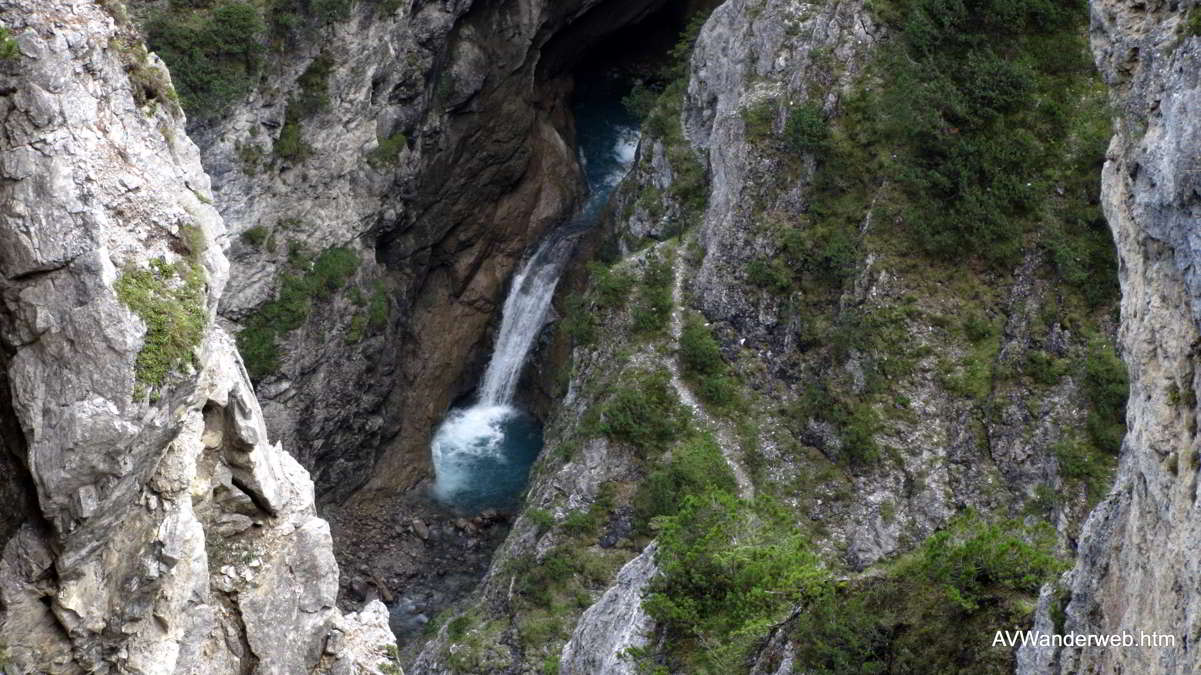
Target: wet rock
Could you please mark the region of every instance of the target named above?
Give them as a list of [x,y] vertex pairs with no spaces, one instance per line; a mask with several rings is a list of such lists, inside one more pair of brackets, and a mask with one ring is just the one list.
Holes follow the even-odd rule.
[[412,521],[412,526],[414,531],[421,540],[428,540],[430,535],[429,530],[425,523],[417,518]]

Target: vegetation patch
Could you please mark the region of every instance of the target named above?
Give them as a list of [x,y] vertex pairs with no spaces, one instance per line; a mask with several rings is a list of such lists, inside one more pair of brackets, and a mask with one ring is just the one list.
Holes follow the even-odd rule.
[[262,248],[263,245],[268,239],[270,232],[267,228],[261,225],[255,225],[241,233],[240,238],[246,243],[256,249]]
[[683,435],[689,425],[690,412],[680,403],[672,386],[670,374],[665,370],[639,371],[626,374],[621,383],[602,406],[600,429],[603,434],[612,439],[630,444],[646,456],[652,452],[664,450]]
[[1088,435],[1097,448],[1112,455],[1117,455],[1126,430],[1125,418],[1129,386],[1128,377],[1125,365],[1117,355],[1112,346],[1098,335],[1090,339],[1083,367],[1084,372],[1083,387],[1090,404],[1087,426]]
[[1184,25],[1186,34],[1193,37],[1197,37],[1201,36],[1201,6],[1195,6],[1187,13]]
[[575,344],[582,346],[592,344],[596,337],[599,325],[602,321],[602,312],[610,313],[624,306],[630,293],[636,282],[635,276],[627,271],[610,267],[597,262],[589,262],[588,267],[589,276],[587,293],[581,294],[572,294],[566,299],[563,324],[564,328]]
[[674,276],[672,255],[661,256],[652,250],[647,254],[642,280],[638,290],[638,297],[632,312],[634,327],[637,332],[645,334],[660,334],[665,331],[669,323],[673,306],[672,287]]
[[398,132],[379,140],[377,147],[370,152],[367,158],[370,165],[377,168],[388,166],[395,166],[399,161],[400,155],[407,145],[407,138],[404,133]]
[[9,61],[17,59],[21,55],[19,46],[9,30],[0,26],[0,61]]
[[173,2],[168,9],[155,14],[146,25],[147,44],[169,67],[183,106],[191,116],[199,118],[215,117],[244,96],[254,87],[263,64],[265,23],[257,7],[246,2],[230,1],[222,3],[211,9],[191,3]]
[[312,260],[299,246],[290,246],[290,267],[282,276],[277,294],[243,322],[243,328],[237,337],[238,347],[251,379],[258,380],[277,371],[280,357],[278,339],[301,326],[309,315],[314,301],[327,299],[344,286],[358,268],[359,258],[351,249],[339,247],[327,249]]
[[738,404],[738,389],[737,384],[721,354],[718,344],[711,331],[699,314],[689,312],[685,317],[680,337],[679,356],[683,373],[688,380],[695,386],[698,394],[703,401],[719,408],[729,408]]
[[116,281],[115,288],[118,299],[142,319],[147,328],[143,345],[135,361],[135,398],[149,393],[152,398],[156,398],[156,390],[165,384],[170,373],[187,363],[192,363],[193,353],[203,338],[208,319],[206,283],[203,269],[199,264],[182,261],[172,265],[159,257],[151,261],[147,268],[127,267]]
[[657,559],[661,574],[652,581],[642,604],[664,632],[670,655],[681,672],[738,672],[751,645],[760,640],[796,603],[818,591],[828,575],[787,512],[767,502],[748,503],[717,490],[684,499],[676,515],[661,518]]
[[860,578],[840,582],[815,554],[795,524],[795,516],[770,500],[742,501],[718,489],[685,498],[674,514],[660,518],[658,565],[662,573],[652,583],[643,605],[659,624],[671,669],[683,672],[739,672],[751,650],[781,625],[796,648],[794,670],[828,674],[930,672],[1012,672],[1012,650],[991,648],[993,632],[1028,623],[1040,586],[1066,567],[1053,553],[1055,531],[1044,524],[1028,526],[1017,520],[989,521],[971,512],[960,515],[911,554]]
[[713,436],[707,433],[691,436],[673,448],[650,472],[640,484],[634,499],[636,521],[648,535],[652,521],[655,517],[676,515],[685,497],[692,495],[702,495],[715,489],[730,494],[736,493],[736,483],[732,472]]
[[796,106],[789,111],[784,130],[784,141],[787,148],[796,153],[818,153],[825,150],[830,136],[829,126],[820,108],[813,104],[807,103]]
[[362,296],[362,292],[356,287],[352,290],[352,301],[356,306],[364,307],[366,311],[358,311],[353,315],[346,334],[346,341],[351,344],[359,342],[369,334],[379,334],[385,330],[391,317],[391,295],[386,284],[382,281],[377,281],[374,285],[373,291],[369,299]]
[[270,6],[269,19],[271,35],[283,46],[290,46],[303,39],[312,37],[312,32],[331,23],[348,19],[354,0],[274,0]]
[[994,631],[1028,624],[1040,586],[1066,567],[1053,553],[1054,533],[1048,525],[1024,526],[1019,520],[991,522],[969,512],[926,540],[918,550],[878,574],[842,584],[829,582],[806,600],[790,628],[799,669],[815,673],[838,674],[928,672],[1000,673],[1013,671],[1012,649],[991,646]]

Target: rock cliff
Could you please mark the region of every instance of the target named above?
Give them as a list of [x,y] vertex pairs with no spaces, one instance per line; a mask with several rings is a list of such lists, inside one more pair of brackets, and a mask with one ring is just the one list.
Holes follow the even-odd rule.
[[0,309],[2,454],[0,541],[0,670],[22,672],[241,673],[376,672],[392,663],[393,645],[382,604],[372,603],[358,614],[343,615],[335,606],[338,576],[328,525],[314,514],[313,481],[279,444],[269,442],[258,402],[231,337],[215,323],[216,309],[228,279],[228,237],[194,144],[188,139],[167,71],[144,47],[117,4],[75,0],[23,0],[0,4],[7,53],[0,61],[0,174],[0,269],[3,303]]
[[1198,597],[1196,592],[1198,523],[1197,354],[1201,310],[1196,260],[1201,188],[1201,6],[1188,3],[1154,2],[1134,5],[1098,0],[1092,2],[1092,48],[1109,89],[1117,124],[1102,176],[1103,204],[1118,248],[1122,292],[1120,345],[1131,376],[1127,433],[1115,485],[1106,499],[1091,513],[1081,537],[1076,566],[1064,579],[1065,590],[1043,601],[1042,628],[1090,634],[1172,635],[1174,645],[1110,649],[1029,650],[1023,654],[1023,672],[1192,672],[1201,667],[1201,658],[1196,647]]

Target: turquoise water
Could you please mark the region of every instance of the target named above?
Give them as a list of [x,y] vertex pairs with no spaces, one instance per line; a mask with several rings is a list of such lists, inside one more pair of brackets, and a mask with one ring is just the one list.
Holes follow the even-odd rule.
[[541,424],[532,416],[512,406],[473,406],[468,408],[452,411],[436,434],[433,444],[438,476],[434,492],[439,500],[462,511],[476,513],[488,509],[508,510],[517,506],[517,499],[525,486],[529,469],[543,445]]

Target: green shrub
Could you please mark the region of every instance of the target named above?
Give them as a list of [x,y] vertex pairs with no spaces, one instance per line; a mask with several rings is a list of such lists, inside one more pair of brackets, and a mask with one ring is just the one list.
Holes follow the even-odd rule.
[[1045,386],[1054,386],[1068,371],[1066,359],[1058,359],[1041,350],[1029,350],[1026,355],[1024,366],[1025,373],[1038,384]]
[[378,144],[368,155],[368,163],[374,167],[394,166],[398,163],[400,155],[407,145],[407,136],[400,131],[385,138],[379,139]]
[[540,535],[552,528],[555,522],[554,516],[547,510],[536,508],[531,508],[526,511],[526,515],[534,525],[537,532]]
[[302,122],[328,107],[328,78],[334,65],[331,57],[323,52],[308,65],[297,81],[298,93],[289,100],[284,116],[285,120],[279,136],[273,147],[273,153],[278,159],[294,162],[302,162],[312,155],[312,148],[302,137]]
[[978,343],[998,336],[998,329],[997,324],[986,316],[976,313],[970,313],[963,319],[963,330],[966,337],[973,343]]
[[290,259],[291,270],[283,274],[275,297],[262,305],[244,321],[242,330],[237,335],[237,345],[251,379],[258,380],[277,371],[279,367],[279,350],[277,339],[302,325],[309,314],[314,300],[327,299],[344,286],[357,269],[360,259],[352,250],[338,247],[327,249],[310,262],[299,245],[290,245]]
[[378,7],[381,13],[386,14],[393,14],[404,4],[404,0],[380,0]]
[[21,55],[19,46],[8,29],[0,26],[0,61],[9,61],[17,59]]
[[[1081,95],[1096,79],[1082,39],[1087,14],[1083,0],[1053,3],[1049,0],[886,0],[874,4],[880,19],[890,27],[895,39],[880,51],[870,76],[880,83],[844,100],[840,133],[831,135],[827,159],[818,175],[812,210],[819,220],[834,220],[841,229],[857,226],[878,193],[880,175],[889,175],[889,188],[876,207],[902,226],[913,246],[933,256],[957,261],[967,254],[1006,266],[1016,261],[1025,233],[1044,222],[1052,187],[1094,178],[1096,173],[1071,158],[1081,140],[1071,125],[1075,119],[1092,114],[1093,98]],[[1087,155],[1094,156],[1099,149],[1090,145]]]
[[622,103],[626,110],[639,121],[645,120],[649,116],[656,104],[660,93],[641,82],[637,82],[622,99]]
[[242,232],[240,236],[243,241],[255,248],[261,248],[271,233],[268,229],[260,225],[256,225]]
[[802,427],[811,419],[834,426],[839,435],[841,457],[852,467],[867,466],[876,462],[880,456],[880,449],[874,438],[880,427],[879,416],[867,402],[840,398],[833,395],[823,383],[809,384],[791,407],[789,414],[795,426]]
[[1055,532],[1049,526],[1026,527],[1019,521],[987,522],[974,513],[968,513],[955,521],[947,528],[929,537],[921,546],[918,570],[927,580],[942,587],[950,600],[962,609],[971,612],[979,609],[994,588],[999,587],[1035,595],[1042,583],[1065,567],[1054,555]]
[[565,300],[566,309],[563,320],[564,329],[575,345],[584,346],[590,345],[595,341],[597,333],[597,327],[593,314],[585,297],[578,294],[573,294]]
[[315,260],[309,277],[312,288],[317,297],[326,298],[330,297],[332,293],[342,288],[346,282],[354,273],[357,269],[360,261],[356,253],[350,249],[342,247],[335,247],[324,250]]
[[878,416],[869,404],[858,404],[850,407],[849,413],[841,423],[842,441],[842,452],[851,465],[858,466],[865,466],[876,462],[880,455],[879,447],[874,439],[880,425]]
[[471,616],[465,614],[456,617],[447,623],[447,636],[452,640],[459,640],[463,638],[470,629],[474,621]]
[[694,313],[689,313],[685,318],[681,333],[679,354],[684,376],[696,386],[699,397],[704,401],[720,408],[732,406],[738,399],[738,388],[736,380],[728,374],[728,368],[721,354],[717,343],[710,330],[704,323],[703,318]]
[[311,32],[333,22],[349,19],[353,0],[273,0],[268,16],[271,32],[274,37],[287,45],[296,42],[303,38],[311,38]]
[[382,281],[376,281],[368,306],[368,326],[372,332],[381,332],[387,327],[391,316],[391,296],[387,285]]
[[1097,336],[1091,339],[1084,363],[1083,387],[1090,404],[1087,428],[1091,440],[1100,450],[1116,455],[1119,451],[1125,431],[1126,404],[1129,390],[1128,377],[1125,365],[1106,341]]
[[599,263],[592,262],[588,265],[591,287],[598,305],[604,308],[612,309],[622,307],[635,283],[635,279],[628,271],[620,270],[615,270]]
[[202,118],[214,117],[252,90],[261,69],[265,25],[257,9],[246,2],[228,1],[210,10],[190,12],[173,9],[160,12],[152,17],[147,24],[147,45],[168,65],[183,106],[191,116]]
[[1070,483],[1075,483],[1083,486],[1090,504],[1099,501],[1111,484],[1115,465],[1115,457],[1078,438],[1065,438],[1055,444],[1051,450],[1057,460],[1060,477]]
[[148,268],[127,267],[114,284],[118,299],[142,319],[148,329],[135,362],[135,396],[150,393],[165,383],[169,374],[183,364],[191,362],[193,351],[203,339],[208,320],[206,286],[203,268],[197,264],[179,263],[172,265],[161,259],[154,259]]
[[745,125],[747,138],[756,143],[764,143],[773,136],[775,122],[777,115],[777,103],[773,100],[762,100],[744,109],[741,115]]
[[701,376],[719,374],[724,372],[726,366],[718,345],[702,316],[696,313],[690,312],[685,317],[681,333],[679,353],[684,372],[688,374]]
[[571,548],[564,546],[558,546],[549,550],[539,560],[527,555],[509,560],[507,571],[513,575],[516,581],[515,589],[526,602],[535,607],[551,607],[557,592],[562,591],[565,587],[582,569],[581,561]]
[[583,537],[594,535],[599,524],[588,510],[572,511],[564,520],[562,525],[564,533],[572,537]]
[[1185,31],[1187,35],[1195,37],[1201,37],[1201,6],[1196,6],[1189,10],[1185,20]]
[[312,147],[303,139],[299,121],[295,120],[290,120],[285,122],[281,130],[280,135],[273,145],[273,153],[277,158],[287,161],[300,162],[312,155]]
[[311,62],[297,79],[297,94],[291,99],[287,112],[297,120],[310,118],[325,109],[329,106],[328,86],[329,78],[334,66],[334,61],[326,52],[322,52]]
[[996,629],[1028,624],[1039,586],[1065,567],[1053,554],[1054,532],[1045,526],[1026,527],[1019,521],[988,522],[970,513],[953,520],[947,528],[929,538],[917,551],[878,573],[843,583],[824,585],[804,602],[788,632],[796,649],[794,669],[810,673],[848,675],[866,673],[1004,673],[1014,671],[1013,650],[990,647]]
[[713,436],[708,433],[692,437],[673,448],[665,462],[655,467],[640,485],[634,500],[636,520],[645,529],[654,517],[675,515],[684,499],[691,495],[701,495],[712,490],[718,490],[732,494],[736,492],[737,486],[732,472]]
[[683,434],[689,422],[689,411],[681,405],[671,384],[669,372],[661,370],[649,372],[633,372],[622,378],[622,383],[604,404],[601,410],[601,431],[610,438],[628,443],[645,453],[664,449]]
[[635,330],[641,333],[659,333],[665,330],[669,322],[674,302],[672,296],[672,286],[674,275],[671,258],[659,256],[652,252],[648,254],[637,302],[632,312]]
[[769,261],[757,260],[752,261],[747,267],[747,281],[753,285],[770,291],[779,294],[787,293],[792,288],[792,272],[783,261],[777,258]]
[[356,344],[362,340],[366,335],[366,317],[359,312],[352,316],[347,329],[345,340],[347,344]]
[[778,275],[776,292],[784,292],[790,290],[794,273],[799,273],[802,278],[832,288],[837,288],[854,275],[860,256],[859,236],[855,225],[842,226],[826,218],[805,220],[798,226],[783,228],[779,234],[779,246],[787,262],[772,263],[780,268],[772,274]]
[[792,109],[786,121],[784,134],[786,147],[796,153],[815,153],[823,151],[827,145],[830,133],[829,126],[822,113],[820,108],[811,104],[803,104]]
[[664,632],[674,657],[694,662],[680,666],[685,673],[738,667],[751,644],[760,640],[791,607],[825,583],[826,575],[818,558],[795,528],[790,516],[764,502],[749,504],[718,490],[684,499],[676,515],[660,519],[659,549],[656,558],[661,574],[652,580],[642,604]]

